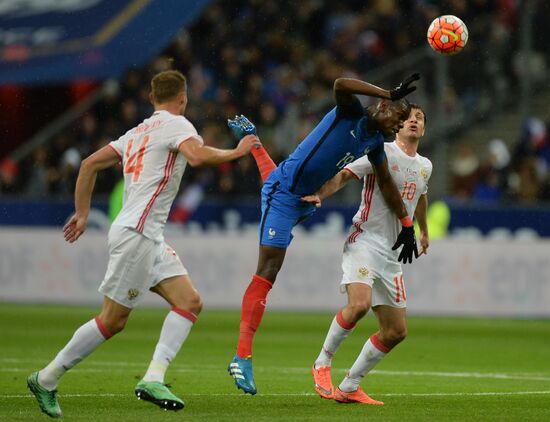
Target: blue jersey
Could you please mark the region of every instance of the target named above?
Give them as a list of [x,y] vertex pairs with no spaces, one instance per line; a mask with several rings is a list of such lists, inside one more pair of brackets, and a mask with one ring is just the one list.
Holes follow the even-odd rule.
[[281,187],[296,195],[303,195],[312,194],[347,165],[383,143],[384,139],[383,135],[378,131],[362,135],[358,123],[363,117],[368,118],[358,99],[354,97],[354,102],[347,106],[338,106],[331,110],[299,145],[289,157],[281,163],[274,173],[280,173],[276,176],[281,182]]

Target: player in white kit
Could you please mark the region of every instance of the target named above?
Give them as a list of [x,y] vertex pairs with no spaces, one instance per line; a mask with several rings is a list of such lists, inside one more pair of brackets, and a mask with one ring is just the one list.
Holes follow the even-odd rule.
[[[320,353],[312,368],[316,390],[320,396],[344,403],[355,402],[380,405],[384,403],[369,397],[359,386],[361,380],[389,351],[406,337],[406,292],[401,265],[398,261],[398,251],[391,248],[401,229],[400,222],[387,206],[375,181],[375,175],[369,160],[365,157],[357,160],[347,166],[315,194],[302,199],[320,206],[322,200],[340,189],[350,180],[364,180],[360,209],[353,218],[353,223],[343,251],[341,291],[348,294],[348,304],[338,312],[332,322]],[[417,153],[418,144],[424,133],[426,120],[424,111],[417,104],[411,104],[411,113],[393,142],[384,145],[391,175],[400,191],[409,216],[415,214],[420,230],[420,254],[426,253],[429,243],[426,218],[428,181],[432,172],[431,161]],[[379,322],[379,330],[369,338],[347,375],[337,388],[333,388],[330,371],[332,358],[341,344],[371,307]]]
[[151,81],[151,100],[155,110],[153,115],[115,141],[97,151],[82,162],[75,189],[75,213],[64,227],[64,238],[71,243],[76,241],[85,230],[97,172],[121,161],[123,170],[125,187],[123,208],[110,228],[108,239],[109,261],[105,277],[98,290],[105,296],[101,313],[77,329],[69,342],[45,368],[30,375],[27,380],[28,386],[37,399],[42,411],[52,417],[61,417],[62,413],[56,398],[58,381],[64,373],[86,357],[106,340],[123,329],[132,310],[147,291],[151,290],[165,299],[172,308],[165,320],[148,370],[134,390],[138,398],[148,400],[167,410],[183,409],[184,402],[172,393],[164,383],[164,376],[170,362],[174,359],[202,308],[200,297],[176,252],[164,242],[163,230],[187,163],[193,166],[216,165],[236,159],[248,153],[253,145],[259,145],[259,139],[251,134],[242,138],[236,148],[225,150],[204,146],[202,138],[191,123],[183,116],[187,103],[186,79],[179,71],[166,71],[158,74]]

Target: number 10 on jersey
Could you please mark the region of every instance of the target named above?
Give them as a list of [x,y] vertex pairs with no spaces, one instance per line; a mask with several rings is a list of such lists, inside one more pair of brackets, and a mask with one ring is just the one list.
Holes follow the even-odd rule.
[[417,188],[416,183],[414,182],[410,182],[405,181],[404,186],[402,192],[402,199],[412,200],[414,199]]

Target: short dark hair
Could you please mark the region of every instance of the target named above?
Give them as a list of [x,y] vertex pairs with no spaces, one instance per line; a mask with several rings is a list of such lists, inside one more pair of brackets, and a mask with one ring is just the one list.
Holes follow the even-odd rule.
[[383,98],[385,99],[379,99],[375,107],[379,107],[382,103],[386,103],[386,104],[394,109],[398,110],[402,116],[405,116],[404,121],[410,115],[411,105],[406,98],[400,98],[402,99],[392,101],[392,100]]
[[174,99],[181,91],[185,92],[187,88],[186,85],[186,78],[182,73],[176,70],[169,70],[158,73],[151,79],[151,89],[155,103],[162,104]]
[[416,109],[421,111],[424,117],[424,124],[428,123],[427,122],[427,118],[425,110],[419,105],[415,103],[410,103],[411,110],[412,109]]

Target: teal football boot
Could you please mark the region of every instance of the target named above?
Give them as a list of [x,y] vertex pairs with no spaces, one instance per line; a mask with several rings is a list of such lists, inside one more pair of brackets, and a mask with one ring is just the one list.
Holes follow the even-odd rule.
[[228,371],[230,375],[234,378],[237,388],[242,390],[246,393],[253,395],[257,393],[256,385],[255,385],[252,368],[252,361],[251,357],[244,359],[235,354],[233,359],[230,363],[228,367]]

